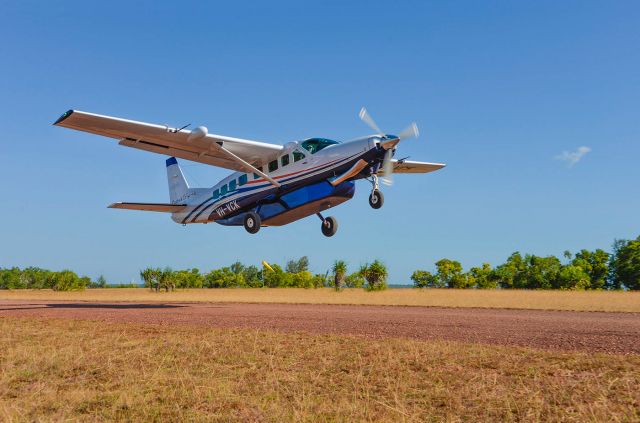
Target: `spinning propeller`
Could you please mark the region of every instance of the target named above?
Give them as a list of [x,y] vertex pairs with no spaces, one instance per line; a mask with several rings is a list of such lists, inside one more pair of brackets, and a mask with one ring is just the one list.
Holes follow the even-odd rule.
[[360,119],[376,132],[381,138],[380,146],[386,150],[383,161],[382,168],[384,176],[381,178],[384,184],[389,186],[393,184],[393,168],[392,157],[395,150],[396,146],[401,140],[414,137],[417,138],[419,134],[417,124],[414,122],[402,131],[397,136],[384,134],[380,129],[366,109],[365,107],[362,107],[359,114]]

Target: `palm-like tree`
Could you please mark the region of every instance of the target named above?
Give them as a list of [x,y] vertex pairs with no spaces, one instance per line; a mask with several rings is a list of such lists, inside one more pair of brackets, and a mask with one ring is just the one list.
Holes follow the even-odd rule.
[[149,287],[152,290],[159,291],[160,287],[159,279],[162,272],[159,268],[146,268],[140,272],[140,278],[145,282],[145,287]]
[[367,289],[371,291],[378,290],[383,290],[387,289],[386,281],[388,274],[386,267],[383,263],[376,259],[373,263],[361,266],[359,273],[366,279],[368,284]]
[[345,261],[341,260],[336,260],[333,265],[334,285],[335,290],[338,291],[341,289],[344,284],[345,277],[347,272],[347,265]]

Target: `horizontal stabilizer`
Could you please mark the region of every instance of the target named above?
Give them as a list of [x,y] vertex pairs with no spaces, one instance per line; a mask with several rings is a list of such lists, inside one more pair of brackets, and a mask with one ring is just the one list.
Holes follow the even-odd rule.
[[[392,160],[393,166],[393,173],[427,173],[431,172],[436,171],[446,166],[445,164],[439,163],[432,163],[402,160],[399,161],[394,159]],[[380,172],[379,175],[382,176],[384,172]]]
[[140,203],[122,202],[114,203],[108,206],[109,208],[124,209],[134,210],[149,211],[171,213],[177,213],[183,211],[187,206],[183,204],[154,203]]

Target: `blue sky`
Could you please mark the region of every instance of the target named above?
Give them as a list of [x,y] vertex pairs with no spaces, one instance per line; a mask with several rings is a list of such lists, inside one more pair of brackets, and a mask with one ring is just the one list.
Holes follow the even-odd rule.
[[[138,280],[138,271],[145,266],[197,267],[206,270],[239,260],[252,265],[264,260],[280,263],[307,254],[315,272],[324,272],[336,258],[346,259],[353,270],[360,264],[380,257],[389,267],[392,283],[406,283],[416,268],[432,269],[434,261],[444,257],[460,259],[464,266],[501,262],[513,251],[560,255],[566,249],[609,247],[614,238],[634,238],[640,234],[640,165],[640,2],[541,1],[537,2],[254,2],[63,2],[4,2],[0,22],[0,197],[0,266],[38,266],[54,269],[70,268],[93,277],[104,274],[111,283]],[[355,199],[331,211],[341,225],[335,238],[322,237],[316,216],[279,228],[263,228],[257,236],[217,225],[175,225],[167,215],[106,209],[114,201],[168,201],[164,157],[117,146],[117,141],[50,126],[61,113],[70,108],[158,123],[205,125],[214,133],[279,143],[315,136],[345,140],[372,132],[356,116],[364,104],[386,132],[397,132],[415,119],[421,130],[421,138],[401,143],[399,154],[417,160],[445,162],[448,168],[429,175],[397,175],[394,187],[385,188],[385,206],[375,211],[367,205],[368,182],[358,183]],[[210,186],[227,174],[226,170],[181,162],[193,186]],[[581,147],[592,149],[572,166],[554,157]]]

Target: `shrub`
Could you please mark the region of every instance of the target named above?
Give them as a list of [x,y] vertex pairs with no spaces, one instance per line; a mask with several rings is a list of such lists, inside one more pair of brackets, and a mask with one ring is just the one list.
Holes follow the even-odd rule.
[[349,288],[362,288],[365,284],[366,281],[360,272],[355,272],[345,277],[345,285]]
[[388,275],[386,267],[383,263],[376,259],[372,264],[366,264],[360,268],[360,274],[366,279],[367,283],[366,289],[369,291],[376,291],[385,290],[388,288],[386,280]]

